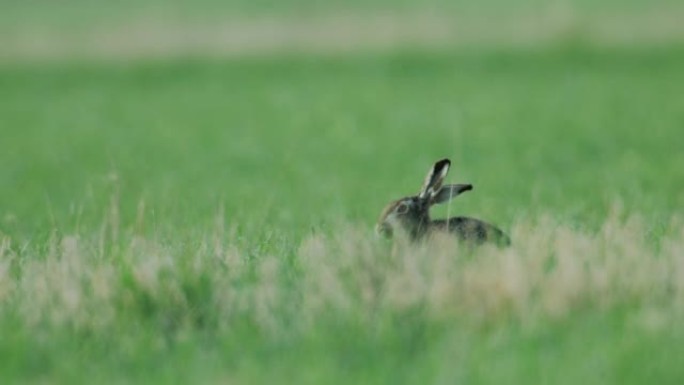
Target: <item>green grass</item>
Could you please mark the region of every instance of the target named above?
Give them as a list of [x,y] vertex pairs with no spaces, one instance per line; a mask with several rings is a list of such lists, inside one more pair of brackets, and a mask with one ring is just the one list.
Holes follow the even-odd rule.
[[474,184],[475,190],[456,201],[454,209],[509,224],[518,216],[553,212],[555,216],[589,224],[599,224],[615,200],[621,200],[628,210],[656,219],[668,218],[684,201],[678,187],[683,175],[679,136],[683,98],[678,87],[684,79],[684,50],[600,52],[573,48],[522,52],[402,55],[340,59],[295,58],[148,64],[132,66],[69,66],[27,69],[5,68],[1,74],[3,140],[0,144],[1,180],[5,188],[0,192],[3,214],[12,218],[2,229],[12,235],[25,236],[50,229],[51,219],[68,232],[80,222],[85,229],[101,220],[104,204],[117,189],[124,223],[133,223],[140,200],[155,215],[155,222],[186,230],[211,217],[224,204],[227,221],[265,222],[295,238],[311,226],[338,220],[372,223],[387,200],[417,191],[428,166],[437,158],[447,156],[455,162],[450,179]]
[[[231,383],[621,383],[676,383],[682,377],[681,276],[682,227],[676,220],[684,206],[682,132],[684,97],[684,51],[679,47],[596,50],[579,45],[522,50],[399,53],[337,57],[287,56],[226,60],[186,60],[130,64],[76,63],[21,67],[7,64],[0,69],[0,218],[0,380],[4,383]],[[449,212],[474,216],[499,224],[513,235],[514,247],[510,251],[483,250],[471,258],[459,248],[395,249],[370,237],[372,226],[384,203],[417,190],[430,164],[443,156],[454,161],[449,181],[474,183],[475,190],[455,200]]]
[[96,26],[101,23],[113,24],[139,17],[149,17],[172,20],[214,19],[239,15],[250,16],[273,15],[299,15],[322,14],[339,11],[370,12],[449,12],[462,15],[483,14],[532,13],[562,7],[572,9],[584,14],[589,14],[594,12],[611,13],[615,11],[639,11],[680,6],[676,0],[659,0],[655,1],[639,0],[602,0],[598,1],[582,0],[569,0],[562,3],[546,0],[519,0],[514,2],[498,0],[471,1],[425,0],[420,1],[410,0],[350,0],[344,1],[290,0],[282,1],[266,0],[258,1],[236,0],[228,1],[206,0],[197,1],[177,0],[147,0],[143,2],[136,2],[128,0],[114,2],[83,0],[65,0],[58,4],[51,1],[39,0],[28,3],[5,1],[0,21],[11,30],[15,28],[26,28],[25,24],[67,28]]

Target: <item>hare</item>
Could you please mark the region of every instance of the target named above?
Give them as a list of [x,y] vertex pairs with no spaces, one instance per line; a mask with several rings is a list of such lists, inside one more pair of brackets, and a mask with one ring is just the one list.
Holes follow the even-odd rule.
[[430,220],[429,210],[432,205],[443,203],[462,193],[473,189],[472,184],[455,184],[443,185],[444,179],[448,172],[451,163],[449,159],[442,159],[435,163],[429,171],[419,194],[399,199],[388,204],[382,212],[376,227],[376,233],[389,237],[393,235],[394,230],[402,230],[413,240],[419,240],[436,231],[441,231],[454,234],[461,240],[476,244],[491,242],[501,246],[510,246],[510,239],[501,229],[477,219],[466,217],[451,217],[446,219]]

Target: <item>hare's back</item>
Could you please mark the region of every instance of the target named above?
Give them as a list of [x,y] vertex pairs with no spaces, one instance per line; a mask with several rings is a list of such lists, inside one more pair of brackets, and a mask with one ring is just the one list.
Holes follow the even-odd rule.
[[477,243],[492,242],[504,246],[510,245],[510,238],[501,230],[495,226],[475,218],[465,217],[453,217],[446,220],[436,220],[432,222],[433,226],[439,230],[448,231],[458,236],[460,240],[473,241]]

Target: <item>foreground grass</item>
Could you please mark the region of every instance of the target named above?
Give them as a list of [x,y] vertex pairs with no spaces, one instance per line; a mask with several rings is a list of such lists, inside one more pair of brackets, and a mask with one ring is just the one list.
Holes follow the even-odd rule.
[[4,330],[0,352],[3,376],[10,382],[38,380],[115,383],[122,381],[207,382],[359,382],[415,382],[517,383],[542,382],[641,383],[647,379],[672,384],[680,377],[683,335],[680,329],[684,299],[684,226],[676,220],[658,240],[650,239],[640,218],[622,218],[616,213],[594,234],[551,223],[518,223],[511,232],[515,241],[512,248],[468,250],[446,236],[424,246],[383,242],[354,227],[340,227],[334,235],[311,234],[293,248],[249,249],[220,227],[192,245],[126,236],[117,243],[77,235],[53,236],[45,250],[18,250],[6,236],[0,248],[0,322]]

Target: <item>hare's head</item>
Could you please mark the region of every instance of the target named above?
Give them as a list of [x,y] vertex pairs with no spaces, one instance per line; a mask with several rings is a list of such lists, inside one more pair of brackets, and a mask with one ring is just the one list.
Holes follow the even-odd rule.
[[406,197],[390,202],[383,210],[376,226],[376,233],[391,237],[396,230],[403,231],[413,238],[417,238],[426,232],[430,221],[429,209],[432,205],[446,202],[458,195],[473,188],[471,184],[460,184],[442,185],[450,166],[450,161],[446,158],[435,163],[429,171],[421,190],[418,195]]

